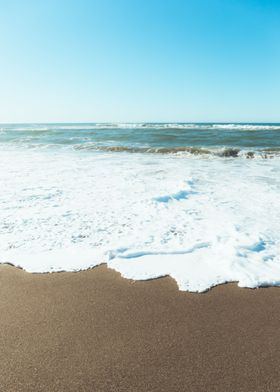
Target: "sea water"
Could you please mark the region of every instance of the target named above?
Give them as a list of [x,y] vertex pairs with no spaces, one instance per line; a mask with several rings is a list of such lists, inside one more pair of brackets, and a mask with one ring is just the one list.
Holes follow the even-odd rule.
[[280,284],[280,124],[188,124],[184,123],[170,124],[30,124],[0,125],[0,263],[10,263],[31,272],[77,271],[105,263],[129,279],[144,280],[168,275],[175,279],[180,290],[202,292],[218,284],[234,281],[243,287],[254,287]]

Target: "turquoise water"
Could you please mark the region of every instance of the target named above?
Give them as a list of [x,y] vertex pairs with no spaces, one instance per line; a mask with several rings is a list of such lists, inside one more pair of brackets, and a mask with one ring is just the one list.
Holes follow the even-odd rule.
[[269,124],[223,123],[145,123],[123,124],[105,123],[107,124],[86,123],[88,124],[0,124],[0,143],[15,144],[30,147],[66,147],[81,150],[122,152],[121,151],[133,152],[158,153],[187,152],[197,154],[216,154],[226,156],[239,156],[243,150],[250,154],[260,152],[264,154],[277,155],[280,150],[280,124],[273,123]]

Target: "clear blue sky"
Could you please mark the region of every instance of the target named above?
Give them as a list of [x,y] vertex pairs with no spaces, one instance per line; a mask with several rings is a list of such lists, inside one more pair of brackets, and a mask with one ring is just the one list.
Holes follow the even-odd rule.
[[143,121],[258,121],[276,122],[280,120],[280,0],[93,0],[0,0],[0,122]]

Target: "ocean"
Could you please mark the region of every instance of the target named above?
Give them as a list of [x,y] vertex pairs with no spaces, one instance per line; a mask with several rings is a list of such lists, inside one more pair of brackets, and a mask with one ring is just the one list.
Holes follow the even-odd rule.
[[151,279],[168,275],[175,279],[180,290],[203,292],[216,285],[228,282],[237,282],[240,287],[256,287],[280,284],[280,124],[175,123],[93,124],[0,124],[0,263],[9,263],[33,273],[64,271],[74,271],[91,268],[102,263],[120,272],[124,277],[139,280]]

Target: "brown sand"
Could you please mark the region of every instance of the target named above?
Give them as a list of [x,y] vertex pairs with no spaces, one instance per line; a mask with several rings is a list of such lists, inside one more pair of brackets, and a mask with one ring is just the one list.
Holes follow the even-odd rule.
[[63,273],[44,275],[33,275],[9,266],[0,267],[0,392],[22,391],[31,392],[130,391],[164,392],[181,391],[235,391],[251,392],[256,391],[280,391],[280,290],[276,288],[252,290],[239,288],[234,285],[226,285],[215,288],[205,294],[192,294],[178,291],[175,282],[169,278],[145,282],[134,282],[123,279],[117,273],[102,266],[90,271],[75,273]]

